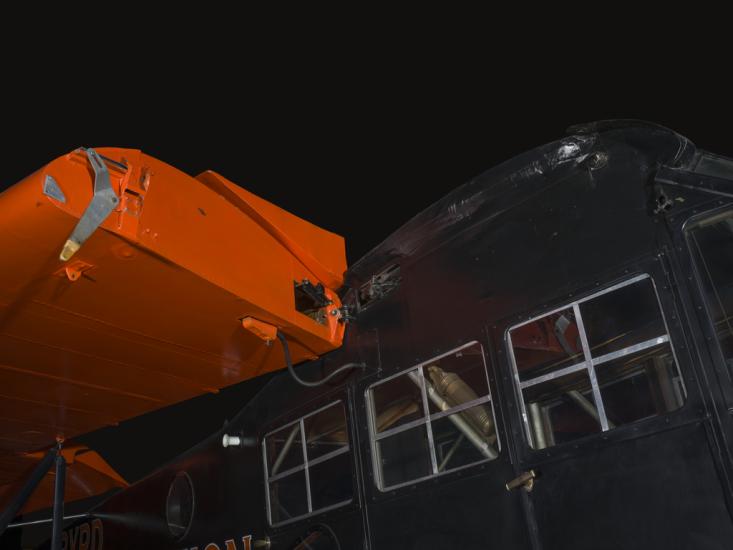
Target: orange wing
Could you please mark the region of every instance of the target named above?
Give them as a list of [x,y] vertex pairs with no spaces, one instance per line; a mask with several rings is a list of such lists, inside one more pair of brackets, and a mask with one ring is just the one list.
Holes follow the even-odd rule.
[[[64,155],[0,195],[0,414],[0,486],[15,481],[28,463],[21,454],[53,445],[57,437],[70,438],[285,366],[280,346],[269,346],[256,334],[243,328],[242,319],[249,318],[287,333],[295,362],[316,357],[341,345],[343,334],[337,291],[346,267],[343,239],[266,202],[210,171],[194,178],[136,150],[107,148],[97,150],[100,166],[94,166],[92,153],[80,150]],[[293,284],[305,280],[322,285],[328,302],[322,315],[308,316],[296,310]],[[106,172],[113,200],[97,225],[93,216],[95,184],[100,188],[99,171]],[[79,239],[81,226],[90,236]]]

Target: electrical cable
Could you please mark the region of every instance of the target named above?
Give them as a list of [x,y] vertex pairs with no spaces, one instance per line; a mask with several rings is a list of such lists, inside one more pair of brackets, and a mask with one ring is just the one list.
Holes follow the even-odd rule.
[[366,367],[366,363],[348,363],[340,367],[321,380],[313,381],[304,380],[297,375],[293,366],[288,343],[284,334],[278,330],[276,334],[282,345],[286,363],[288,370],[295,381],[301,385],[308,387],[319,387],[326,383],[342,372],[354,368],[358,368],[362,369]]

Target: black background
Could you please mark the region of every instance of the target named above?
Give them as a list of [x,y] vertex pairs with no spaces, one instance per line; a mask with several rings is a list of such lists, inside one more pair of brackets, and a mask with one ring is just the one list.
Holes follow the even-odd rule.
[[[222,62],[216,51],[201,52],[196,38],[184,51],[176,44],[157,54],[110,56],[102,62],[86,60],[84,51],[57,59],[48,51],[40,61],[24,62],[22,74],[4,79],[2,110],[3,155],[0,164],[0,188],[6,188],[58,156],[80,146],[136,147],[193,175],[209,168],[282,207],[346,238],[348,260],[353,262],[415,214],[467,179],[521,152],[561,137],[570,124],[610,118],[643,118],[674,128],[702,148],[733,157],[733,110],[724,97],[728,85],[713,82],[715,73],[687,63],[664,69],[657,63],[662,54],[635,56],[635,72],[627,71],[628,57],[605,60],[577,56],[577,43],[552,51],[558,44],[547,43],[528,58],[508,60],[503,54],[511,45],[486,50],[475,62],[437,50],[388,53],[374,58],[362,50],[359,59],[299,53],[297,45],[273,61],[258,56],[273,43],[260,43],[249,55]],[[84,437],[125,475],[134,480],[202,439],[231,417],[263,382],[258,379]],[[323,51],[338,52],[341,44],[331,43]]]

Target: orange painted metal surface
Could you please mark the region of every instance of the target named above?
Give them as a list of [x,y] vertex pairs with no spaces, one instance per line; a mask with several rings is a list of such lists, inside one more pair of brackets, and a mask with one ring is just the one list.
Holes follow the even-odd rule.
[[[53,445],[57,437],[68,438],[283,367],[283,352],[242,326],[247,317],[286,333],[295,362],[317,357],[341,345],[344,329],[338,315],[324,315],[322,324],[295,309],[294,283],[304,280],[324,284],[329,312],[342,306],[336,293],[346,268],[343,238],[312,225],[209,171],[193,178],[137,150],[100,148],[118,201],[112,212],[66,263],[58,255],[93,197],[94,173],[83,149],[59,158],[0,195],[0,413],[0,486],[13,482],[21,473],[17,454]],[[64,196],[43,193],[47,175],[51,176]]]
[[[63,454],[67,462],[65,500],[70,501],[93,497],[115,489],[123,488],[129,485],[98,453],[87,448],[79,446],[72,446],[64,449]],[[43,457],[45,452],[14,456],[0,461],[0,467],[19,470],[20,474],[16,480],[0,487],[0,509],[4,509],[20,489],[24,479]],[[39,485],[20,511],[24,514],[51,506],[56,471],[52,468],[41,481]]]

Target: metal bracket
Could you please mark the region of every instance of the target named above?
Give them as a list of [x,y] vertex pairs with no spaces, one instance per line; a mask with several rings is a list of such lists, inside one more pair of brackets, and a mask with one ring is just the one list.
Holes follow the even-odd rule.
[[119,199],[112,188],[110,181],[110,175],[106,165],[98,153],[89,147],[85,152],[95,173],[94,188],[94,194],[91,201],[64,246],[60,255],[60,260],[67,261],[76,253],[81,246],[104,221],[114,209],[118,203]]
[[54,178],[50,175],[46,175],[43,186],[43,193],[48,196],[62,203],[66,203],[66,198],[63,192],[58,184]]
[[326,296],[324,287],[322,283],[314,285],[307,279],[303,279],[300,283],[294,282],[296,289],[312,300],[312,306],[316,308],[321,308],[331,304],[331,302]]
[[336,311],[339,316],[337,320],[341,323],[348,323],[354,320],[355,316],[351,313],[351,309],[348,305],[344,305]]

